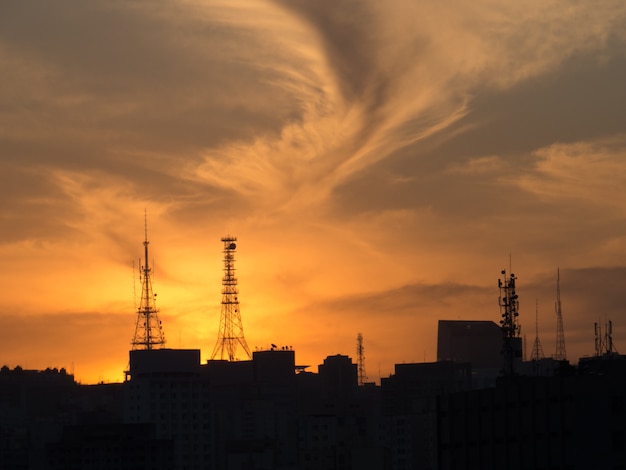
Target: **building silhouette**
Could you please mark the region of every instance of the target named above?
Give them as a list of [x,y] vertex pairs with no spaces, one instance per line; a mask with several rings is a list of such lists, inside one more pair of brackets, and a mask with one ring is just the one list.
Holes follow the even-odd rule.
[[626,466],[626,388],[624,380],[626,361],[623,357],[607,361],[602,358],[582,362],[577,370],[566,368],[559,374],[551,376],[520,376],[499,378],[495,387],[440,396],[438,412],[439,468],[456,470],[494,468],[521,469],[587,469],[592,468],[617,469]]
[[496,379],[502,370],[503,360],[502,352],[503,344],[503,334],[501,329],[494,321],[472,320],[438,320],[437,350],[437,361],[452,361],[462,363],[470,363],[472,371],[472,386],[478,388],[494,385]]

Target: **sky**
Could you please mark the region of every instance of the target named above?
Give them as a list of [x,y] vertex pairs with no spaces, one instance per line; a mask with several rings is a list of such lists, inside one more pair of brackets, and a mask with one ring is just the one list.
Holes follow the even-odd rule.
[[616,351],[626,353],[626,316],[622,294],[626,280],[626,4],[622,0],[584,1],[529,0],[525,2],[393,0],[162,0],[0,1],[0,364],[35,369],[64,366],[83,383],[122,381],[134,332],[146,215],[154,289],[168,348],[200,348],[203,362],[209,358],[218,336],[224,235],[237,236],[236,268],[245,338],[252,351],[274,344],[292,346],[298,362],[314,371],[327,355],[344,354],[356,359],[356,334],[363,333],[366,374],[371,381],[390,375],[396,363],[436,361],[437,320],[500,320],[498,281],[502,270],[517,275],[521,331],[530,350],[537,331],[546,357],[556,353],[556,281],[558,268],[567,355],[571,362],[594,354],[594,322],[603,327],[611,320]]

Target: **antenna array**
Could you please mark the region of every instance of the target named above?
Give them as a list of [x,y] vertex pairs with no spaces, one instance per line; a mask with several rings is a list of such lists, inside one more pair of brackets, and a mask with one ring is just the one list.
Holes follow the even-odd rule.
[[518,311],[519,307],[518,296],[515,291],[516,277],[512,272],[507,279],[506,270],[502,270],[503,279],[498,279],[498,284],[500,291],[499,303],[501,310],[501,319],[500,323],[503,336],[503,348],[502,352],[504,361],[503,374],[507,376],[514,374],[514,364],[517,357],[521,358],[520,337],[520,326],[518,322]]
[[357,349],[356,347],[357,359],[358,385],[362,386],[367,381],[367,377],[365,371],[365,359],[364,352],[363,337],[362,333],[358,333],[357,338]]

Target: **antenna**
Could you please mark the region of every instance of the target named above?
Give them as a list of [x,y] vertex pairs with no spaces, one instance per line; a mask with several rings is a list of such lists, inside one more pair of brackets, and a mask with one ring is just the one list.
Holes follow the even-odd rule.
[[135,265],[134,261],[131,262],[132,266],[132,270],[133,286],[133,294],[134,308],[136,311],[137,307],[137,293],[136,284],[135,269]]
[[362,333],[358,333],[357,338],[357,347],[356,349],[358,366],[358,385],[361,386],[367,381],[367,377],[365,371],[365,359],[364,352],[363,337]]
[[156,295],[152,292],[151,269],[149,265],[148,248],[149,243],[147,235],[147,212],[144,217],[145,228],[144,251],[144,264],[140,270],[140,279],[142,283],[142,293],[139,307],[137,310],[137,319],[134,337],[131,343],[133,350],[140,349],[144,349],[148,350],[162,348],[165,344],[165,340],[161,322],[158,318],[158,310],[155,304]]
[[612,322],[613,321],[609,320],[606,327],[606,338],[604,343],[606,350],[605,354],[609,356],[615,354],[619,354],[615,347],[613,341],[612,332],[613,334]]
[[565,343],[564,329],[563,322],[561,306],[560,291],[560,271],[557,267],[557,295],[555,305],[555,311],[557,318],[556,352],[554,358],[555,360],[562,361],[566,361],[567,357]]
[[248,359],[251,359],[251,354],[245,339],[244,335],[238,298],[237,278],[235,276],[234,259],[237,238],[229,235],[220,239],[224,244],[224,275],[222,281],[222,294],[220,323],[217,341],[211,356],[212,360],[219,356],[222,360],[226,358],[230,361],[237,360],[236,352],[239,345],[243,349]]
[[539,338],[538,315],[538,302],[536,298],[536,334],[531,355],[531,361],[536,361],[544,359],[544,355],[542,347]]
[[594,339],[595,355],[597,356],[601,356],[602,354],[603,345],[601,329],[601,325],[599,325],[596,321],[594,324]]
[[520,332],[521,328],[518,322],[518,311],[519,307],[518,296],[515,291],[516,277],[512,272],[508,277],[506,270],[502,270],[503,279],[499,279],[498,284],[500,291],[499,302],[501,313],[501,319],[500,323],[503,336],[503,347],[502,351],[504,363],[503,368],[503,374],[506,376],[514,375],[514,364],[517,357],[521,358]]

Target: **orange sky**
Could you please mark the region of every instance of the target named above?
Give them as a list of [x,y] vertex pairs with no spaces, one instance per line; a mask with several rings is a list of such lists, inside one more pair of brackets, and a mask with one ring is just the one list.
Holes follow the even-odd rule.
[[294,346],[297,362],[315,367],[329,354],[355,354],[357,333],[363,333],[368,377],[375,380],[392,372],[394,363],[436,360],[436,328],[438,319],[499,319],[497,279],[510,262],[518,278],[522,330],[531,346],[535,335],[535,303],[539,306],[540,336],[545,354],[554,354],[556,269],[561,268],[561,289],[568,357],[573,361],[594,352],[593,322],[613,321],[615,346],[626,351],[626,318],[621,297],[626,278],[626,5],[621,1],[563,3],[541,0],[518,4],[485,0],[439,2],[356,0],[180,0],[117,2],[94,0],[87,2],[27,0],[0,6],[0,363],[28,368],[65,367],[84,383],[122,380],[134,327],[139,284],[133,280],[142,250],[144,215],[146,209],[158,304],[169,347],[200,348],[205,361],[216,342],[221,295],[222,235],[231,234],[239,238],[236,263],[245,336],[252,350],[274,344]]

